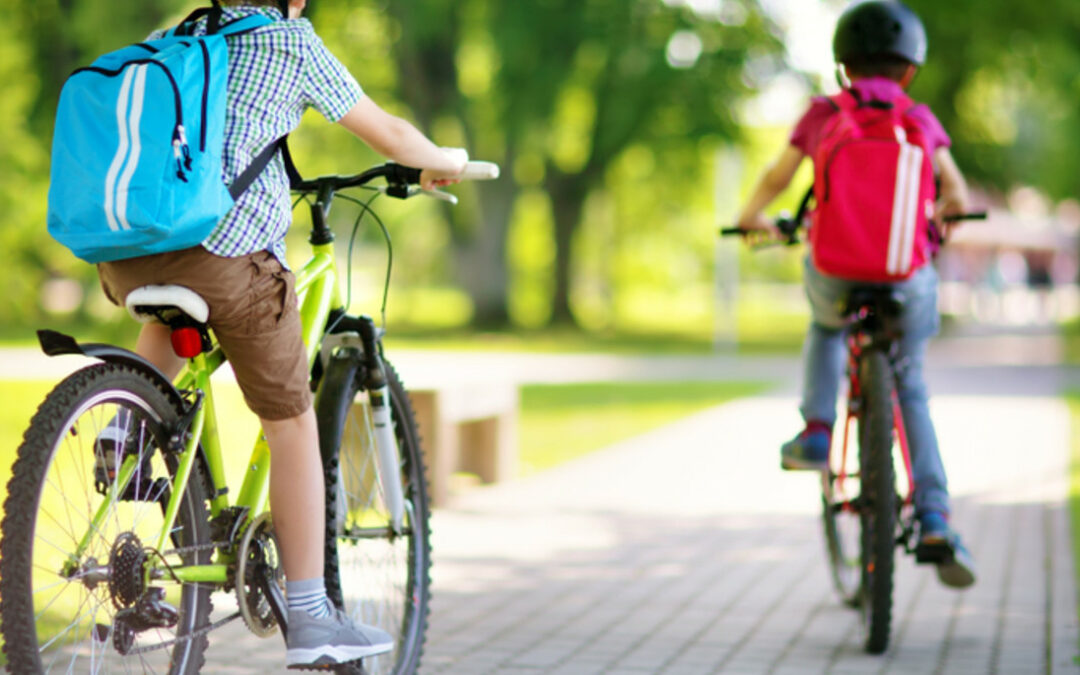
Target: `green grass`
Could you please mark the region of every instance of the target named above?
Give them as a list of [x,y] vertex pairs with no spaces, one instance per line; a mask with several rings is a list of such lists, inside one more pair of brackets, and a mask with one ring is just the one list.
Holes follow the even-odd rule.
[[1067,323],[1062,326],[1062,336],[1064,340],[1064,355],[1065,363],[1075,365],[1080,363],[1080,318]]
[[559,385],[526,385],[521,389],[520,444],[521,473],[527,474],[546,469],[619,441],[645,432],[713,405],[760,391],[764,385],[738,382],[676,382],[636,383],[598,383]]

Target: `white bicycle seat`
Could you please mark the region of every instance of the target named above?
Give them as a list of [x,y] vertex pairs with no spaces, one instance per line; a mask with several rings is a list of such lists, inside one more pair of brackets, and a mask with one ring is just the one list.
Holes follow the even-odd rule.
[[141,323],[148,323],[158,318],[153,312],[143,311],[149,308],[175,308],[186,314],[199,323],[206,323],[209,315],[209,309],[205,300],[189,288],[177,285],[149,285],[133,289],[125,299],[125,306],[133,318]]

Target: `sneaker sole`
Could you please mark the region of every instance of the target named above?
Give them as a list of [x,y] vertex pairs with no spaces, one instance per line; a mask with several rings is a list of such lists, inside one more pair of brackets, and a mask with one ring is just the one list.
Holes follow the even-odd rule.
[[781,469],[789,471],[828,471],[829,467],[828,462],[815,462],[791,458],[782,457],[781,462]]
[[395,645],[391,642],[382,644],[359,647],[337,646],[326,645],[311,649],[295,648],[287,650],[286,659],[287,666],[291,668],[295,666],[312,666],[316,667],[337,665],[358,659],[391,651]]
[[943,584],[953,588],[967,588],[974,584],[975,580],[974,574],[965,566],[957,563],[954,561],[950,563],[937,565],[937,571],[939,579]]

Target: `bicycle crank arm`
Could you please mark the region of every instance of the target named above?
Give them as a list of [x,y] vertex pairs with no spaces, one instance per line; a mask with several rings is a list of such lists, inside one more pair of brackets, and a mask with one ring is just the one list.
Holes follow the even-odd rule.
[[272,612],[280,628],[283,640],[287,639],[288,626],[287,621],[287,600],[275,580],[274,568],[261,561],[255,571],[259,588],[269,604]]

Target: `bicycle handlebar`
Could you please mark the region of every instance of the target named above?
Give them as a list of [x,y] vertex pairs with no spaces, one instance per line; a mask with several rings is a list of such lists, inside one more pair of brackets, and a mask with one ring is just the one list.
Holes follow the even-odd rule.
[[[335,192],[342,189],[363,186],[378,178],[385,178],[387,185],[380,190],[391,196],[404,199],[420,194],[456,203],[456,196],[436,190],[420,190],[413,187],[420,183],[421,170],[389,162],[351,176],[329,175],[307,180],[302,180],[292,185],[291,190],[295,193],[320,193],[326,191]],[[500,174],[499,166],[493,162],[475,161],[468,161],[462,173],[455,178],[462,180],[492,180],[498,178]]]

